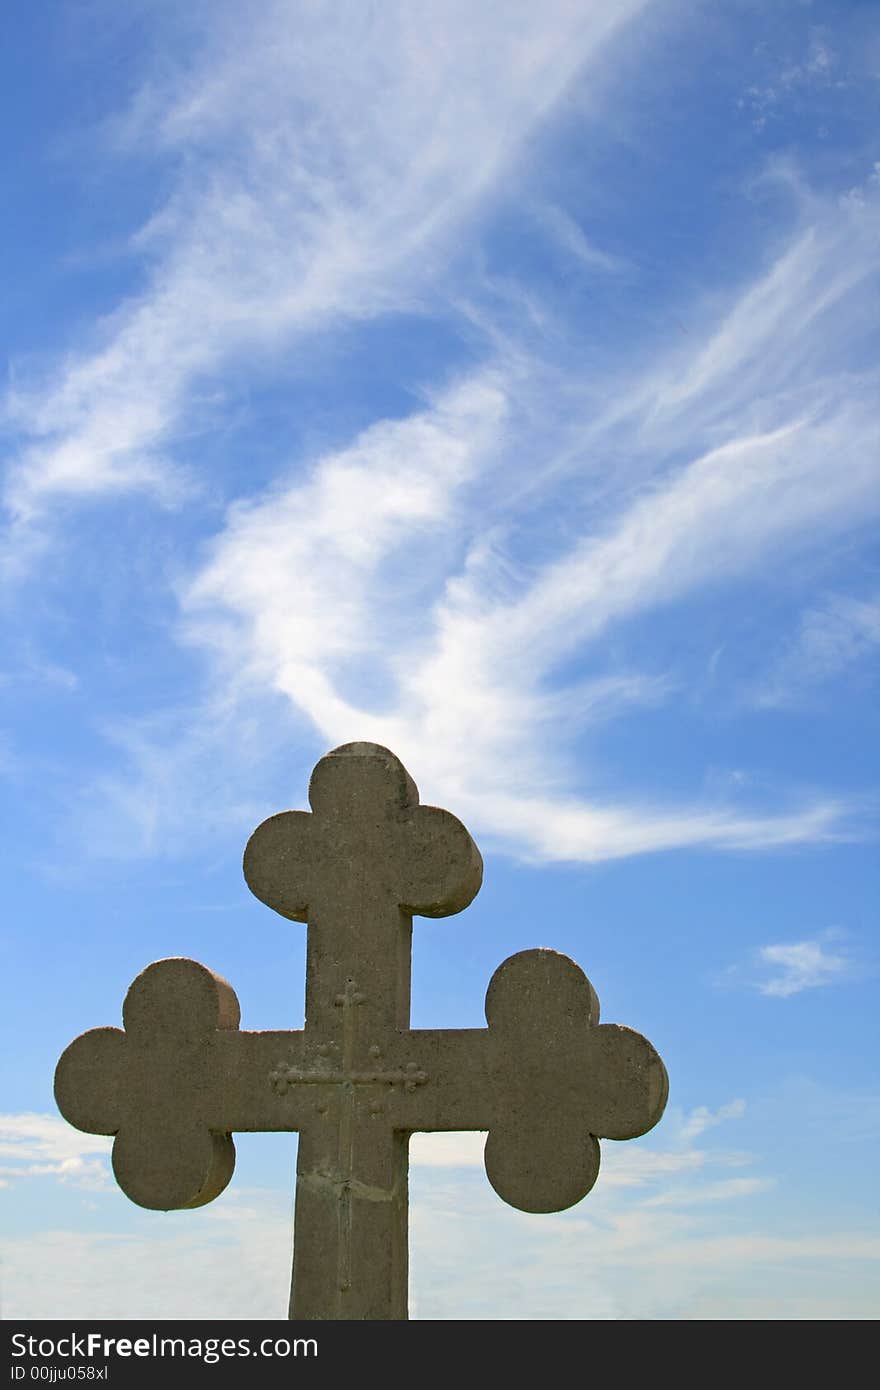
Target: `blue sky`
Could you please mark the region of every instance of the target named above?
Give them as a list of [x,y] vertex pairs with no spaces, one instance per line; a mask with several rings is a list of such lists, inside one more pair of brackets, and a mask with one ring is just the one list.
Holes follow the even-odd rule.
[[878,302],[880,21],[872,3],[458,3],[37,3],[17,12],[3,53],[4,341],[0,772],[4,780],[4,1087],[0,1133],[4,1317],[282,1317],[287,1307],[295,1137],[241,1135],[234,1183],[210,1208],[166,1215],[139,1211],[112,1184],[104,1139],[78,1134],[57,1117],[50,1088],[56,1057],[79,1031],[117,1023],[127,983],[153,958],[192,955],[233,982],[249,1029],[302,1026],[304,928],[270,914],[244,887],[239,860],[248,834],[268,813],[304,805],[309,769],[328,748],[359,738],[387,744],[405,761],[423,796],[463,818],[485,858],[484,890],[462,917],[415,923],[413,1025],[480,1027],[487,981],[502,958],[536,944],[568,952],[592,978],[606,1018],[645,1032],[665,1059],[672,1083],[666,1117],[646,1139],[604,1147],[598,1187],[569,1213],[536,1218],[502,1206],[483,1176],[480,1135],[418,1136],[412,1141],[411,1310],[418,1318],[861,1318],[878,1313],[876,940],[877,650],[880,640]]

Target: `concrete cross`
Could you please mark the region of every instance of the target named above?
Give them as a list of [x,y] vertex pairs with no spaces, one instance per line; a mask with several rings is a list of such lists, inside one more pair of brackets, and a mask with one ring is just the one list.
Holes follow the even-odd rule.
[[514,954],[495,971],[486,996],[487,1029],[411,1030],[409,1023],[412,914],[443,916],[461,911],[481,886],[482,860],[465,827],[448,812],[419,804],[417,789],[397,757],[377,744],[355,743],[338,748],[317,763],[308,792],[313,812],[285,811],[259,825],[245,849],[244,874],[254,894],[286,918],[308,922],[305,1029],[299,1031],[239,1032],[239,1004],[230,985],[194,960],[156,961],[133,982],[123,1008],[124,1030],[99,1027],[74,1040],[57,1064],[56,1101],[68,1121],[87,1132],[115,1135],[112,1167],[126,1195],[144,1207],[167,1210],[203,1205],[223,1191],[234,1169],[233,1131],[299,1131],[291,1318],[304,1319],[401,1319],[407,1316],[407,1147],[412,1131],[488,1130],[485,1158],[488,1177],[502,1199],[528,1212],[563,1210],[586,1195],[599,1173],[599,1137],[623,1139],[643,1134],[660,1119],[668,1093],[665,1068],[650,1043],[627,1027],[598,1024],[599,1002],[585,974],[567,957],[543,948]]

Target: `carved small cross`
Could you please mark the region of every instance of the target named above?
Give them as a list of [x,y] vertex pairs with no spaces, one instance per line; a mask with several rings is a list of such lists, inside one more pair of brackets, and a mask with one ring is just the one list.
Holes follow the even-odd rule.
[[412,1131],[489,1130],[484,1159],[490,1181],[502,1199],[528,1212],[560,1211],[580,1200],[596,1181],[600,1137],[623,1139],[643,1134],[659,1120],[668,1094],[665,1068],[649,1042],[628,1028],[598,1024],[599,1002],[585,974],[567,957],[545,949],[520,952],[500,965],[487,989],[485,1030],[411,1030],[409,1024],[412,915],[456,914],[471,902],[481,884],[482,860],[465,827],[448,812],[419,804],[417,789],[397,757],[377,744],[355,743],[340,747],[316,764],[308,793],[313,812],[288,811],[272,817],[256,829],[245,851],[244,874],[254,894],[286,918],[308,922],[305,1029],[298,1031],[240,1032],[238,1001],[230,985],[194,960],[156,961],[133,982],[123,1008],[124,1029],[97,1028],[76,1039],[58,1061],[55,1098],[67,1120],[89,1133],[114,1134],[113,1168],[121,1188],[140,1206],[164,1210],[199,1206],[219,1195],[235,1167],[232,1131],[299,1131],[291,1318],[301,1319],[401,1319],[407,1316],[407,1148]]

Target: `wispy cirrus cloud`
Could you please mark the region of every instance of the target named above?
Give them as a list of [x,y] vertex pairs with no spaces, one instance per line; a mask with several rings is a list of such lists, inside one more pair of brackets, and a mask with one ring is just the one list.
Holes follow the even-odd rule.
[[[218,652],[227,671],[246,654],[261,679],[286,695],[330,745],[358,735],[391,745],[424,772],[432,796],[448,797],[479,828],[538,858],[590,860],[687,845],[750,848],[832,839],[844,829],[846,804],[833,796],[772,813],[715,805],[604,804],[571,782],[559,736],[589,725],[598,682],[585,677],[570,685],[556,675],[566,661],[587,656],[634,618],[685,604],[695,595],[759,574],[785,551],[808,551],[817,539],[859,525],[877,504],[878,419],[866,378],[854,389],[840,365],[841,338],[861,312],[856,292],[870,274],[862,207],[849,224],[853,254],[844,271],[835,270],[844,235],[825,208],[817,218],[688,350],[618,393],[621,402],[598,419],[579,418],[547,446],[522,497],[532,507],[546,467],[549,496],[560,498],[559,455],[570,476],[579,460],[588,476],[597,457],[631,455],[620,492],[604,496],[587,529],[542,563],[521,564],[517,538],[531,516],[484,508],[491,486],[498,483],[500,451],[517,458],[538,446],[528,411],[529,376],[521,361],[460,381],[421,415],[372,429],[348,452],[316,461],[310,480],[236,510],[186,594],[187,634]],[[354,498],[388,467],[405,470],[410,490],[432,499],[411,527],[389,532],[381,499],[374,507],[377,545],[367,540],[374,522],[365,515],[353,545],[343,510],[336,539],[326,539],[326,482],[344,472]],[[676,684],[635,670],[612,672],[621,711],[631,702],[659,700]],[[410,538],[427,538],[441,565],[407,574]],[[371,701],[360,699],[358,662],[366,634],[373,679]],[[411,448],[412,433],[436,441],[434,453]],[[294,540],[281,537],[285,516],[299,519]],[[565,374],[556,384],[560,405],[573,386]],[[436,455],[448,450],[455,467],[439,468]],[[323,579],[321,548],[334,573]],[[846,467],[828,467],[843,452]],[[360,556],[370,554],[368,581]]]
[[804,990],[835,983],[852,976],[854,966],[851,959],[844,951],[831,949],[822,938],[798,942],[771,944],[759,948],[757,953],[758,963],[771,974],[756,986],[761,993],[769,997],[788,998]]
[[873,595],[867,599],[834,593],[802,613],[799,628],[753,695],[759,705],[772,708],[796,707],[815,697],[816,693],[840,676],[853,673],[863,664],[871,661],[880,645],[880,598]]
[[[278,461],[273,482],[240,498],[179,585],[182,640],[213,659],[204,703],[222,759],[231,699],[280,698],[320,745],[367,736],[397,749],[434,798],[455,805],[480,831],[525,857],[588,862],[692,845],[735,850],[824,842],[851,833],[850,804],[840,795],[779,791],[774,804],[664,795],[648,783],[600,792],[570,751],[585,733],[640,706],[660,708],[682,688],[674,663],[647,670],[638,652],[623,657],[632,624],[670,614],[686,624],[689,604],[771,576],[783,556],[809,553],[864,523],[877,510],[877,370],[863,350],[875,326],[869,307],[880,213],[880,189],[870,175],[843,198],[812,192],[790,162],[765,169],[764,183],[790,199],[785,230],[775,223],[764,254],[735,287],[708,285],[673,307],[686,332],[645,344],[635,330],[598,371],[584,372],[582,323],[547,333],[539,294],[506,277],[510,297],[536,304],[534,314],[501,312],[490,262],[453,272],[453,233],[511,177],[529,184],[524,148],[564,94],[646,4],[589,9],[557,0],[538,20],[526,5],[500,18],[429,9],[415,23],[404,6],[352,12],[349,31],[335,7],[316,6],[295,20],[272,2],[259,7],[246,36],[225,9],[189,64],[142,91],[110,132],[120,151],[183,159],[180,178],[135,241],[149,268],[146,287],[97,328],[94,349],[78,352],[39,389],[17,391],[9,406],[23,439],[5,494],[16,536],[38,533],[53,497],[109,495],[119,488],[204,488],[206,479],[174,471],[174,439],[199,427],[198,391],[235,392],[232,370],[295,377],[310,337],[406,308],[452,320],[478,341],[420,387],[421,405],[404,418],[376,418],[343,445]],[[162,806],[190,805],[199,788],[182,769],[209,762],[210,727],[189,736],[189,750],[170,746],[155,720],[109,729],[137,766],[97,778],[96,801],[135,809],[150,853],[161,841]],[[529,206],[585,276],[640,275],[638,262],[604,250],[587,223],[540,194]]]
[[689,1144],[707,1130],[732,1119],[742,1118],[746,1111],[746,1104],[743,1099],[737,1098],[714,1111],[705,1106],[697,1107],[684,1118],[680,1126],[680,1138],[683,1143]]
[[7,419],[22,441],[10,469],[3,498],[20,548],[55,498],[97,496],[137,488],[172,503],[193,484],[174,467],[174,438],[192,429],[200,385],[251,358],[295,354],[306,336],[422,301],[431,291],[430,263],[455,228],[515,162],[523,143],[586,64],[649,2],[628,0],[609,11],[553,0],[540,13],[520,2],[502,16],[459,5],[363,7],[325,3],[294,11],[275,0],[251,6],[246,27],[234,5],[206,9],[191,58],[160,77],[147,73],[128,110],[107,126],[107,141],[126,159],[145,153],[173,162],[180,171],[155,214],[132,234],[131,253],[146,266],[146,285],[95,326],[92,346],[76,351],[40,385],[17,383],[7,402]]
[[858,978],[865,968],[840,929],[831,929],[814,937],[796,941],[771,943],[754,949],[747,964],[732,966],[723,974],[724,981],[749,987],[769,998],[786,999],[809,989],[833,985]]

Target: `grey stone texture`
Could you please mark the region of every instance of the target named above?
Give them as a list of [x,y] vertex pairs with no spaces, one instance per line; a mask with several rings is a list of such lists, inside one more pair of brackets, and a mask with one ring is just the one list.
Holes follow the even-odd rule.
[[572,960],[546,948],[521,952],[501,963],[488,986],[485,1029],[414,1030],[409,1027],[412,916],[447,916],[466,908],[481,887],[482,859],[464,826],[447,811],[419,804],[417,788],[397,757],[379,745],[352,742],[331,752],[316,764],[309,789],[311,812],[285,811],[259,825],[244,851],[244,876],[256,896],[284,917],[308,923],[305,1028],[299,1031],[240,1032],[238,1002],[230,984],[194,960],[172,959],[152,963],[131,985],[123,1009],[124,1030],[98,1027],[73,1041],[56,1070],[56,1103],[69,1122],[88,1133],[114,1134],[113,1167],[119,1185],[135,1203],[157,1210],[197,1207],[214,1199],[229,1182],[234,1166],[233,1131],[299,1131],[291,1318],[400,1320],[407,1317],[407,1151],[410,1132],[488,1129],[484,1164],[501,1199],[528,1212],[552,1212],[574,1205],[591,1189],[599,1170],[599,1138],[626,1139],[643,1134],[659,1121],[667,1098],[667,1073],[652,1045],[630,1028],[599,1023],[599,1002],[589,980]]

